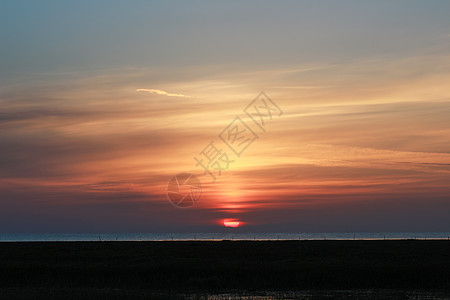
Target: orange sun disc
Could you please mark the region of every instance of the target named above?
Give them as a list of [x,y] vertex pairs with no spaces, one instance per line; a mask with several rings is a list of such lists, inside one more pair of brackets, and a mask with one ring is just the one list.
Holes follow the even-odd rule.
[[223,222],[224,226],[227,227],[232,227],[234,228],[239,226],[240,224],[240,222],[238,220],[234,219],[225,219]]

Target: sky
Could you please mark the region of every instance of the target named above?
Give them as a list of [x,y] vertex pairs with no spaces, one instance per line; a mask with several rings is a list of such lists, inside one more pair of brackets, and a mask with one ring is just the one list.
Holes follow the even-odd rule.
[[[337,232],[450,231],[450,190],[450,3],[446,1],[174,1],[50,1],[0,0],[0,233],[193,232]],[[181,172],[191,174],[200,181],[201,194],[192,208],[178,208],[168,197],[169,181]],[[214,145],[224,169],[219,173],[210,163],[207,172],[194,159],[206,158],[208,146]],[[237,155],[230,145],[230,131],[237,123],[251,137],[239,139],[246,148]],[[232,229],[223,227],[223,219],[240,220],[240,226]],[[255,106],[266,113],[256,117]],[[262,98],[270,109],[260,106]],[[264,126],[257,126],[263,115]]]

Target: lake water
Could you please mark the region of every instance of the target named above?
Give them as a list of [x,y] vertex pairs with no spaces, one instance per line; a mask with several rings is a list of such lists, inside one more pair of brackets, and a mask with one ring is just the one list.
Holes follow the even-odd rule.
[[178,241],[191,240],[200,241],[233,240],[372,240],[395,239],[449,239],[450,232],[397,232],[375,233],[240,233],[230,232],[228,233],[129,233],[107,234],[15,234],[0,234],[0,242],[37,241],[133,241]]

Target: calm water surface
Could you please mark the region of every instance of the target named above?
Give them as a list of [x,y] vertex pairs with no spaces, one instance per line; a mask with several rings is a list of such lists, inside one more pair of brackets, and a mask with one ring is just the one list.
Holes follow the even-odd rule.
[[6,242],[23,241],[120,241],[166,241],[197,240],[195,241],[208,240],[326,240],[361,240],[374,239],[378,240],[389,239],[449,239],[450,232],[424,232],[416,233],[412,232],[384,233],[236,233],[231,232],[227,233],[143,233],[93,234],[0,234],[0,241]]

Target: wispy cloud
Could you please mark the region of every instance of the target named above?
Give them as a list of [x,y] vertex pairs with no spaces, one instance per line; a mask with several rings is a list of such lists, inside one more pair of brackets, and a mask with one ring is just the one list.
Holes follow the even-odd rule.
[[173,97],[190,97],[182,94],[175,94],[169,93],[163,90],[153,89],[138,89],[135,91],[139,92],[143,92],[155,94],[168,96]]

